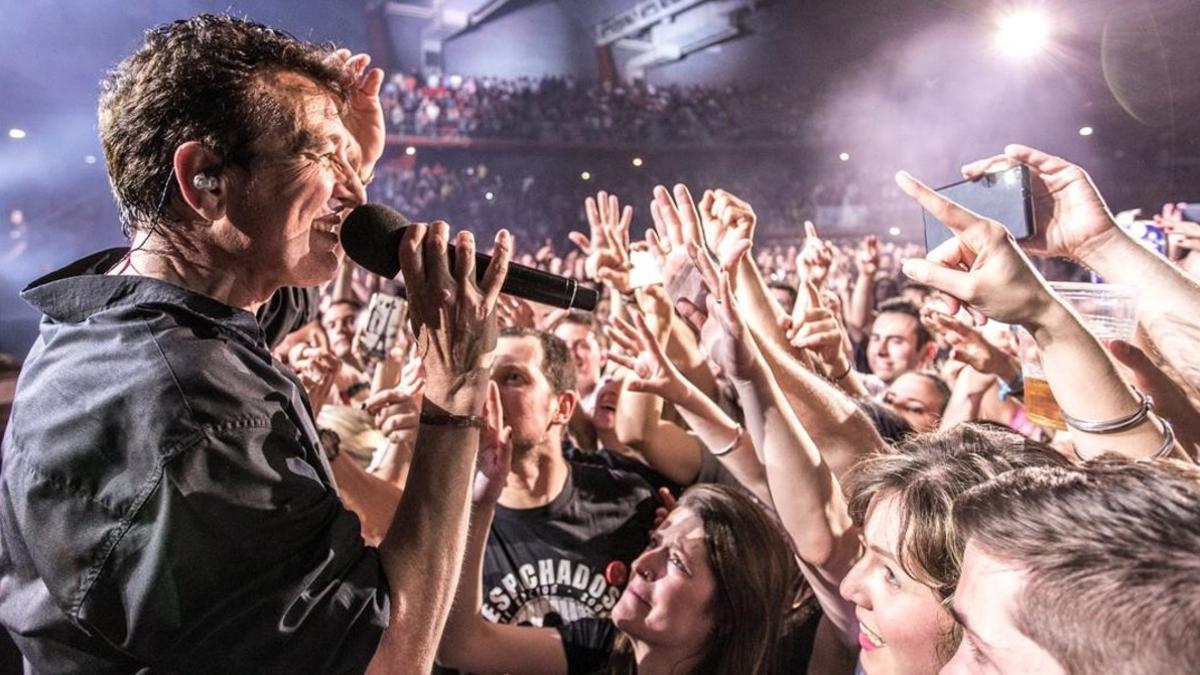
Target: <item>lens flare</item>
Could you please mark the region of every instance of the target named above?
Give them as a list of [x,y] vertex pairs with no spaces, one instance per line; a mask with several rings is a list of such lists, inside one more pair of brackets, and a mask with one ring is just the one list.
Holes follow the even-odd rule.
[[1006,14],[1000,17],[995,40],[996,47],[1004,53],[1012,57],[1021,59],[1030,58],[1043,51],[1049,42],[1051,27],[1048,18],[1041,12],[1030,9],[1025,9]]

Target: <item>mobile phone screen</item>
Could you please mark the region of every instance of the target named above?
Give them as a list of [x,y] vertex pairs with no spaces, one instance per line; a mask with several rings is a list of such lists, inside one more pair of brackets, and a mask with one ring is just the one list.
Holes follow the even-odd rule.
[[[1028,166],[1020,165],[1003,171],[987,174],[977,179],[960,181],[937,189],[939,193],[981,216],[997,221],[1006,227],[1018,241],[1028,239],[1035,235],[1032,195]],[[928,211],[922,210],[927,251],[954,237],[954,234]]]
[[361,352],[373,358],[385,358],[395,341],[406,314],[407,306],[406,301],[398,297],[378,292],[371,295],[368,307],[368,319],[359,336]]

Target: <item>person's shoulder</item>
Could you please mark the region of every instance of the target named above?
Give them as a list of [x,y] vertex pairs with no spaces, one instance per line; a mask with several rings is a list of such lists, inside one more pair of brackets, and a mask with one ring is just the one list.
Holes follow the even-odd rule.
[[619,498],[648,499],[652,498],[654,491],[649,482],[643,477],[635,472],[604,463],[575,459],[569,460],[571,468],[571,478],[577,492],[586,499],[594,501],[607,501]]
[[269,417],[278,409],[278,400],[293,384],[275,365],[265,345],[256,343],[255,336],[236,325],[222,325],[207,318],[167,311],[147,319],[147,333],[161,359],[162,368],[158,376],[168,378],[177,403],[200,425],[222,424],[232,418]]

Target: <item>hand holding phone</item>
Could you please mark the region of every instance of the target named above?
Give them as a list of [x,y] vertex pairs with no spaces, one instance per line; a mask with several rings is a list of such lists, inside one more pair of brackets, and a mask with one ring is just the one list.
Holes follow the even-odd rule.
[[[985,174],[977,178],[957,182],[935,189],[938,193],[950,199],[959,205],[983,217],[999,222],[1019,241],[1031,239],[1036,233],[1030,172],[1028,167],[1022,164],[1001,171]],[[950,230],[927,210],[922,210],[927,251],[955,237]]]
[[407,302],[399,297],[377,291],[370,298],[366,323],[358,338],[360,352],[369,358],[384,359],[396,341],[399,332],[404,323],[407,313]]

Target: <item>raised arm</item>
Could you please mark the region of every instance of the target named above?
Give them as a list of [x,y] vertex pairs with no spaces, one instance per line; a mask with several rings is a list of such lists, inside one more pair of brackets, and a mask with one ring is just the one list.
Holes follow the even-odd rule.
[[419,361],[415,360],[404,365],[400,383],[392,388],[375,393],[362,403],[365,410],[375,416],[375,425],[387,439],[387,444],[377,462],[373,462],[369,473],[403,490],[410,470],[419,429],[420,412],[423,400],[424,382],[423,371]]
[[1193,390],[1200,391],[1200,314],[1194,309],[1200,305],[1200,282],[1139,243],[1118,227],[1097,189],[1084,169],[1065,160],[1026,146],[1009,145],[1004,154],[963,167],[964,177],[972,177],[1018,163],[1030,166],[1034,194],[1037,237],[1027,245],[1030,250],[1047,255],[1068,257],[1096,271],[1106,282],[1126,285],[1138,290],[1138,320],[1166,360]]
[[422,426],[407,485],[389,530],[378,547],[389,588],[392,616],[368,672],[427,672],[432,665],[458,579],[465,543],[470,499],[469,490],[480,430],[467,422],[481,414],[488,386],[491,361],[497,335],[495,305],[512,251],[511,236],[503,229],[497,236],[494,258],[480,285],[475,284],[474,241],[468,232],[458,233],[455,272],[452,277],[447,259],[448,226],[442,221],[431,225],[415,224],[407,228],[400,245],[400,260],[410,302],[410,315],[424,360],[426,383]]
[[[707,235],[701,227],[698,216],[691,216],[691,197],[685,186],[676,186],[677,209],[663,187],[656,189],[655,222],[670,234],[672,242],[664,244],[664,253],[669,261],[678,257],[678,247],[690,245],[699,247],[704,239],[716,243],[714,253],[720,266],[728,268],[736,259],[738,301],[747,300],[742,310],[751,333],[759,344],[767,366],[773,373],[798,418],[813,438],[819,439],[821,452],[838,476],[865,455],[884,448],[885,444],[868,417],[847,397],[825,379],[802,365],[803,351],[792,347],[783,328],[783,313],[769,293],[756,265],[738,251],[751,244],[755,219],[747,203],[722,190],[705,194],[700,210],[709,214]],[[703,315],[703,309],[684,299],[675,303],[681,314]],[[670,278],[675,268],[682,268],[684,263],[664,267],[664,278]],[[698,325],[700,319],[692,319],[691,324]]]
[[701,251],[697,261],[710,285],[716,287],[716,293],[709,296],[708,313],[702,335],[707,351],[734,383],[745,415],[746,427],[762,457],[775,507],[801,558],[810,567],[809,578],[828,615],[843,635],[850,634],[856,622],[853,612],[838,592],[838,586],[856,559],[860,548],[841,487],[810,436],[800,424],[750,336],[739,310],[727,271],[716,272]]
[[[1081,322],[1080,317],[1048,288],[1003,226],[964,209],[903,172],[896,177],[901,188],[952,230],[956,236],[930,252],[926,260],[911,259],[904,262],[903,273],[952,296],[951,305],[961,301],[990,318],[1024,326],[1032,335],[1041,350],[1044,371],[1051,390],[1064,413],[1081,420],[1106,421],[1122,418],[1139,409],[1141,400],[1122,379],[1102,346]],[[1085,458],[1112,451],[1134,458],[1150,457],[1165,445],[1166,429],[1152,412],[1137,424],[1113,433],[1100,434],[1071,429],[1078,453]],[[1166,448],[1183,456],[1174,446]]]
[[498,389],[494,383],[489,388],[485,412],[485,424],[481,438],[477,470],[472,489],[472,506],[470,525],[461,578],[438,652],[438,661],[441,665],[480,674],[517,672],[535,675],[561,675],[567,671],[565,652],[558,632],[554,629],[496,624],[485,619],[480,613],[483,597],[482,579],[486,546],[496,503],[503,488],[511,461],[511,429],[504,425]]
[[[708,448],[739,482],[765,503],[771,503],[765,472],[750,440],[735,422],[693,383],[686,379],[678,370],[642,315],[635,315],[636,327],[619,320],[613,326],[610,358],[630,371],[633,377],[627,382],[628,390],[639,395],[672,402],[702,444]],[[656,431],[654,448],[643,451],[649,466],[679,483],[688,484],[695,481],[702,461],[698,451],[677,434]],[[660,420],[659,426],[679,427]]]
[[879,258],[878,239],[872,235],[865,238],[856,252],[855,261],[858,273],[851,295],[850,305],[846,317],[846,327],[853,339],[857,342],[863,340],[867,335],[873,316],[875,301],[875,278],[879,269]]

